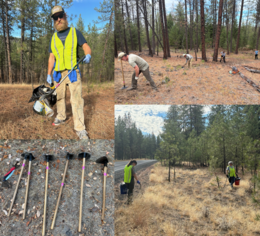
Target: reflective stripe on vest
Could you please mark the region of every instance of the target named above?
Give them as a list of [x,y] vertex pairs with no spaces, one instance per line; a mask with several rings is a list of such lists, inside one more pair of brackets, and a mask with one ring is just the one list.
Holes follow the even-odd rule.
[[228,166],[229,168],[229,177],[236,177],[234,166],[230,167],[232,166]]
[[77,38],[76,29],[72,27],[71,27],[65,41],[64,46],[63,45],[62,41],[58,38],[57,33],[57,32],[53,34],[52,38],[51,47],[52,53],[54,54],[56,61],[55,71],[62,71],[66,69],[69,70],[73,69],[74,67],[77,63]]
[[130,183],[131,182],[132,174],[132,168],[133,166],[132,165],[128,166],[126,165],[124,169],[124,182],[126,183]]

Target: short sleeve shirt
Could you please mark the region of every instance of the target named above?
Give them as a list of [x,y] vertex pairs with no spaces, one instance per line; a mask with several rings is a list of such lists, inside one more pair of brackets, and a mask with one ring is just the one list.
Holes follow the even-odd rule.
[[255,54],[258,54],[258,50],[257,51],[256,49]]
[[186,54],[186,61],[188,61],[192,59],[193,58],[190,54]]
[[132,168],[132,175],[133,177],[136,172],[135,171],[134,165]]
[[137,65],[138,66],[140,71],[146,71],[144,70],[148,69],[149,65],[145,60],[138,56],[134,54],[129,54],[128,57],[128,61],[130,65],[134,68]]
[[[79,47],[80,47],[85,43],[87,43],[86,39],[84,37],[80,31],[76,29],[77,39],[77,59],[78,57],[78,53]],[[69,33],[70,29],[70,28],[69,26],[66,30],[58,32],[57,33],[58,38],[59,38],[62,42],[64,46],[65,42],[66,38]],[[52,37],[49,44],[49,53],[52,53],[51,46]]]

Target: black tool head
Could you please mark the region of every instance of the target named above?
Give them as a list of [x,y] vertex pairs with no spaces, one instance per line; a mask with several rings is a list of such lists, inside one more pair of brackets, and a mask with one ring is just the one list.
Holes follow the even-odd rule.
[[74,157],[74,154],[70,154],[72,153],[67,152],[66,159],[70,160],[71,159]]
[[107,166],[107,164],[109,161],[107,157],[105,156],[101,157],[96,160],[96,163],[104,164],[104,166]]
[[86,152],[84,152],[79,154],[78,155],[78,159],[83,159],[84,157],[87,161],[91,156],[92,155]]
[[29,159],[29,154],[31,154],[26,152],[20,155],[23,157],[24,157],[25,161],[27,159]]
[[43,156],[45,161],[47,162],[52,161],[53,161],[54,157],[53,155],[44,154],[44,156]]
[[30,152],[29,155],[29,161],[33,161],[35,158]]

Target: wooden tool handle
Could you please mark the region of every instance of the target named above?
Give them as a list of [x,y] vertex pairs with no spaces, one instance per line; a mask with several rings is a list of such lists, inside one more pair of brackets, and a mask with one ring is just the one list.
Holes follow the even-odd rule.
[[46,225],[46,221],[47,205],[47,197],[48,187],[48,183],[49,167],[49,162],[47,162],[46,170],[46,174],[45,189],[45,193],[44,208],[44,212],[43,223],[42,236],[45,236]]
[[13,205],[15,200],[19,185],[23,172],[26,161],[26,159],[24,159],[21,170],[18,180],[14,194],[12,199],[11,202],[9,209],[8,216],[10,216]]
[[82,215],[83,199],[83,194],[84,184],[84,180],[85,164],[85,158],[83,158],[82,174],[81,185],[81,189],[80,202],[79,217],[79,226],[78,231],[81,232],[82,228]]
[[105,214],[105,209],[106,195],[106,182],[107,172],[107,168],[105,165],[104,170],[104,176],[103,191],[103,202],[102,211],[102,215],[101,219],[103,222]]
[[68,161],[67,159],[65,168],[62,181],[60,189],[58,198],[55,210],[54,217],[52,222],[51,229],[54,229],[54,227],[56,219],[58,208],[59,208],[59,204],[63,188],[64,182],[65,182],[65,178],[68,166],[69,160]]
[[31,161],[29,161],[28,175],[27,180],[26,192],[25,197],[25,202],[24,206],[23,219],[25,219],[26,212],[27,206],[27,201],[28,197],[29,187],[31,172]]

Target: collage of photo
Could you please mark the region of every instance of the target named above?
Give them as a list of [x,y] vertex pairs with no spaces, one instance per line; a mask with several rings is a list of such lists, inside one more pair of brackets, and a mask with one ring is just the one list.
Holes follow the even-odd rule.
[[260,235],[260,65],[258,61],[258,50],[260,38],[260,0],[182,0],[178,1],[160,0],[51,0],[0,0],[0,213],[0,236],[255,236]]

